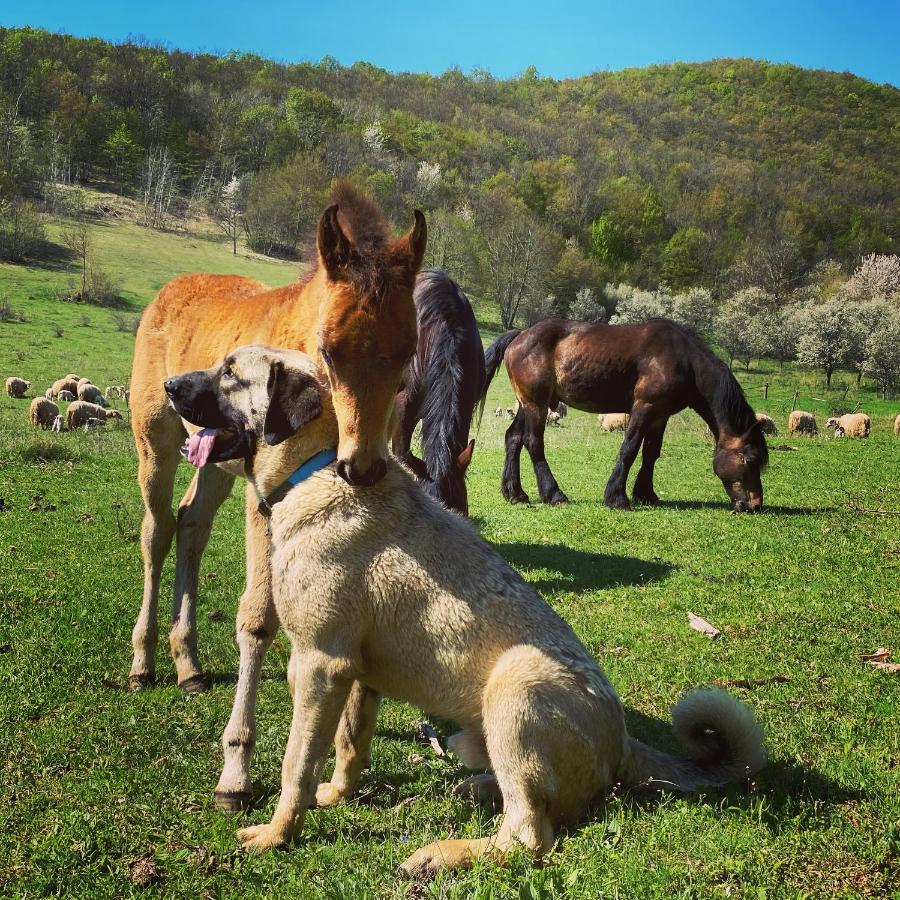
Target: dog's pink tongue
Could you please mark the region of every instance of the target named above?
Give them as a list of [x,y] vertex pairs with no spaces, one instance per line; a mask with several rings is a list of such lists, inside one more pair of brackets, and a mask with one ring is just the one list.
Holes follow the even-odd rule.
[[187,457],[190,463],[198,468],[203,467],[207,462],[212,452],[218,430],[210,428],[204,428],[197,432],[190,435],[187,446]]

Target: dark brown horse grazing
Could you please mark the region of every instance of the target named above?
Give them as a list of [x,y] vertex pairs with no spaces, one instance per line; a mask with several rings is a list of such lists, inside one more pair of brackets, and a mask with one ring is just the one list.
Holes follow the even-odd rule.
[[[412,469],[427,491],[449,508],[468,514],[465,474],[475,446],[468,438],[472,417],[484,383],[485,368],[483,348],[475,317],[467,297],[456,283],[441,269],[430,269],[419,273],[413,295],[416,310],[418,330],[417,349],[404,374],[403,384],[396,401],[397,420],[393,440],[393,452]],[[419,420],[422,424],[423,461],[410,451],[413,432]]]
[[626,490],[627,475],[643,442],[643,461],[632,491],[635,502],[653,504],[659,501],[653,487],[653,469],[660,452],[668,418],[686,408],[694,409],[706,422],[717,440],[712,466],[738,511],[760,511],[763,503],[761,472],[768,462],[767,445],[756,418],[732,372],[700,338],[667,319],[654,319],[642,324],[611,326],[561,320],[545,320],[523,331],[509,331],[499,337],[486,351],[485,392],[503,357],[520,407],[506,434],[506,459],[501,490],[509,502],[529,502],[520,481],[520,456],[523,443],[531,456],[542,502],[556,504],[567,502],[545,459],[543,437],[547,411],[561,401],[582,410],[598,413],[630,413],[631,417],[619,455],[605,491],[605,504],[616,509],[629,506]]

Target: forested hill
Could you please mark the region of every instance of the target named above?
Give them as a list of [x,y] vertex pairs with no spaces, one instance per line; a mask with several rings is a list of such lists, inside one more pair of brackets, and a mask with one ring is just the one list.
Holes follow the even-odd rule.
[[123,192],[139,193],[152,161],[164,155],[182,200],[218,201],[223,187],[237,175],[250,245],[267,252],[291,252],[333,177],[346,174],[366,184],[399,223],[415,204],[430,210],[438,254],[449,253],[463,268],[494,251],[467,245],[467,228],[484,235],[517,223],[547,275],[547,289],[559,294],[579,283],[622,279],[651,287],[663,280],[676,288],[702,283],[717,288],[754,282],[778,291],[827,258],[850,270],[865,252],[896,252],[900,246],[900,90],[852,76],[742,59],[656,66],[554,81],[527,69],[520,77],[500,81],[483,72],[448,71],[442,75],[393,74],[361,62],[346,68],[327,58],[318,63],[281,64],[247,53],[217,57],[130,43],[119,45],[26,29],[0,29],[0,109],[5,130],[27,130],[29,165],[11,158],[7,139],[0,164],[0,191],[39,196],[47,179],[106,183]]

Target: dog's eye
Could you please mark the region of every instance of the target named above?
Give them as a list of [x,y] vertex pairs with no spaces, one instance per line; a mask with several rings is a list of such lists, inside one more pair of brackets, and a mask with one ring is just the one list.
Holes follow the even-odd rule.
[[223,369],[222,374],[222,379],[231,379],[235,377],[231,367],[226,365]]

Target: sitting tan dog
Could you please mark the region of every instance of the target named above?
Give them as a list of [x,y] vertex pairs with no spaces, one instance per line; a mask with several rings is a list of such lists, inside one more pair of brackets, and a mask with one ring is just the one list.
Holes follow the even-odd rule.
[[239,460],[270,515],[274,599],[281,622],[293,645],[289,676],[295,709],[283,765],[281,794],[272,822],[241,829],[238,835],[246,848],[261,850],[289,842],[301,830],[307,810],[316,802],[319,775],[354,680],[462,725],[449,744],[467,766],[493,772],[470,780],[476,789],[500,789],[505,812],[498,833],[479,840],[441,840],[416,851],[402,866],[408,871],[465,865],[485,853],[501,854],[519,841],[539,856],[550,848],[558,825],[578,819],[613,787],[655,783],[681,790],[738,780],[759,769],[766,760],[761,731],[749,709],[720,690],[689,693],[673,710],[673,730],[690,757],[682,760],[652,749],[627,735],[621,701],[601,670],[568,625],[477,533],[471,524],[430,499],[401,464],[390,463],[386,477],[371,487],[350,487],[329,464],[337,438],[333,420],[320,415],[327,380],[306,354],[250,345],[232,352],[221,367],[185,374],[165,383],[171,403],[193,430],[185,451],[195,465]]

